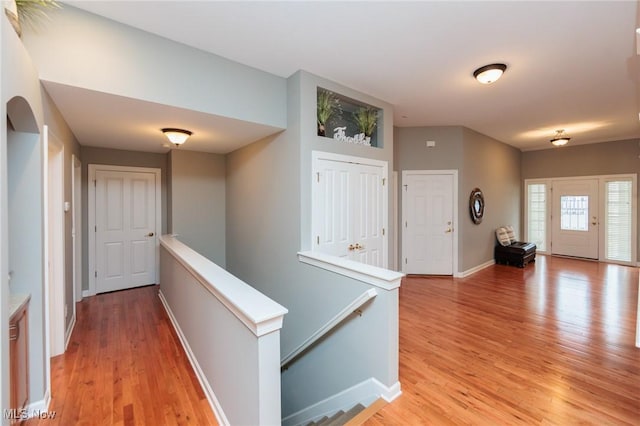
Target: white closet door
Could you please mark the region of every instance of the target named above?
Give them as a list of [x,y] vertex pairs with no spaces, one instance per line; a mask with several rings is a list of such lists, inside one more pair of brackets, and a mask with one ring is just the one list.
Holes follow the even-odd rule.
[[381,267],[387,267],[387,258],[385,251],[383,230],[385,226],[384,211],[386,207],[384,192],[386,188],[384,181],[386,170],[381,166],[361,163],[354,161],[344,161],[328,159],[319,159],[314,162],[314,184],[312,199],[312,227],[314,232],[313,250]]
[[315,247],[318,251],[340,257],[348,257],[350,253],[348,249],[351,240],[352,226],[352,198],[351,194],[352,178],[351,171],[348,163],[332,162],[324,161],[316,173],[316,198],[314,205],[313,219],[315,223],[316,235]]
[[368,165],[352,164],[352,174],[355,178],[352,192],[356,198],[352,211],[353,216],[352,220],[355,225],[354,233],[352,239],[355,248],[351,252],[351,258],[367,264],[380,267],[384,265],[382,229],[382,192],[383,188],[381,168]]

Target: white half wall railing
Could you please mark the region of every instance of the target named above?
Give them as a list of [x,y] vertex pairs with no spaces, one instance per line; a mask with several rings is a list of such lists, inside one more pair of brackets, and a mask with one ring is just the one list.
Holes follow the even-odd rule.
[[369,289],[360,295],[339,312],[325,324],[316,331],[297,347],[282,359],[281,364],[281,368],[285,369],[287,365],[294,360],[310,347],[334,328],[343,322],[348,317],[354,313],[367,302],[378,295],[376,289]]
[[172,236],[165,235],[160,238],[160,297],[205,392],[219,423],[223,425],[279,425],[281,421],[280,332],[287,309],[277,303],[187,246]]

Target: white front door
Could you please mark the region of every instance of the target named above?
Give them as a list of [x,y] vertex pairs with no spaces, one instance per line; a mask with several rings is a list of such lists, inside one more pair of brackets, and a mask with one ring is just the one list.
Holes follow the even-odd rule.
[[95,273],[97,293],[113,291],[156,283],[156,175],[152,173],[105,170],[96,170],[95,197],[96,269]]
[[403,172],[403,221],[402,225],[403,233],[403,272],[411,274],[453,275],[454,222],[454,174],[440,174]]
[[570,180],[554,180],[552,188],[553,197],[552,218],[552,254],[598,259],[598,236],[599,232],[598,203],[598,179],[572,179]]
[[387,257],[385,247],[385,234],[386,220],[385,211],[387,207],[385,193],[386,163],[353,157],[342,159],[337,155],[328,155],[329,158],[321,158],[325,153],[317,153],[314,162],[314,179],[312,209],[313,250],[379,267],[387,267]]

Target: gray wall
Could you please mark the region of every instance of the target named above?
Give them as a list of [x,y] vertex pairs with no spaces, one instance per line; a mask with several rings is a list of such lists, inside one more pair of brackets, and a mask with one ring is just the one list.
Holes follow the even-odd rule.
[[[64,201],[72,202],[72,155],[80,158],[80,147],[75,137],[57,108],[44,89],[42,96],[43,101],[45,122],[49,127],[49,134],[54,136],[58,141],[63,143]],[[64,215],[65,228],[64,232],[65,286],[65,304],[68,308],[68,314],[65,320],[65,333],[72,319],[72,308],[74,303],[73,284],[73,252],[74,250],[72,238],[72,215],[71,210]]]
[[[461,234],[461,271],[465,271],[494,259],[494,247],[496,243],[495,228],[505,225],[513,225],[517,232],[518,237],[522,236],[520,219],[521,181],[520,165],[521,161],[521,152],[517,149],[469,129],[463,128],[464,146],[464,164],[460,178],[459,207]],[[479,225],[473,224],[469,214],[469,197],[472,190],[477,187],[482,190],[485,201],[484,219]]]
[[[7,118],[11,118],[16,131],[40,134],[44,122],[43,117],[40,85],[37,72],[25,48],[6,18],[0,19],[0,54],[2,67],[1,72],[0,109],[0,177],[0,237],[0,328],[4,336],[9,330],[9,284],[8,280],[9,264],[9,211],[7,177],[10,169],[7,153],[7,145],[9,129]],[[1,408],[9,407],[9,344],[2,344],[0,348],[0,382],[0,402]],[[36,357],[37,350],[30,358],[30,370],[35,377],[44,377],[46,359],[42,356]],[[38,286],[39,297],[43,299],[43,278],[42,263],[36,263],[35,269],[40,269],[41,273],[37,281],[32,284]],[[45,386],[44,383],[32,390],[31,400],[35,402],[44,397],[44,393],[37,394],[38,389],[42,390]],[[36,260],[44,248],[41,244],[36,255]],[[40,208],[37,204],[28,208],[36,210]],[[43,348],[42,340],[45,334],[40,334],[40,344]],[[44,312],[38,314],[42,321]],[[33,310],[39,310],[35,302]],[[8,424],[8,420],[4,419],[3,424]]]
[[284,78],[241,64],[75,8],[65,4],[64,8],[47,12],[51,19],[45,23],[43,31],[25,31],[23,39],[40,73],[40,78],[44,80],[183,108],[282,128],[286,128],[286,82]]
[[226,184],[225,178],[226,172],[225,157],[221,155],[173,149],[169,155],[168,167],[170,171],[168,175],[168,205],[170,221],[169,233],[178,234],[178,239],[193,249],[218,265],[224,268],[226,264],[225,246],[226,226],[225,216],[226,212],[225,190]]
[[[399,207],[398,220],[402,219],[402,202],[401,179],[403,170],[458,170],[458,264],[459,272],[463,272],[492,260],[495,243],[495,227],[510,224],[520,230],[520,151],[512,147],[469,129],[458,126],[434,126],[436,127],[395,128],[395,151],[394,166],[398,174]],[[468,203],[470,193],[477,186],[483,191],[486,206],[482,223],[476,226],[470,219]],[[436,141],[436,146],[431,148],[426,147],[426,140]],[[398,246],[401,252],[401,237]]]
[[[285,317],[281,337],[281,354],[285,356],[356,297],[370,287],[361,282],[301,263],[297,260],[297,251],[310,249],[310,217],[311,149],[336,150],[353,150],[354,155],[364,156],[371,155],[391,160],[393,150],[391,112],[387,115],[388,124],[384,126],[385,148],[381,149],[339,145],[334,141],[316,136],[315,111],[316,84],[357,99],[363,95],[299,71],[288,79],[288,129],[280,134],[264,139],[227,155],[227,251],[227,270],[287,308],[289,312]],[[383,372],[373,373],[373,369],[386,359],[387,353],[368,350],[380,337],[374,329],[367,329],[365,334],[354,335],[355,328],[348,332],[352,339],[364,339],[365,343],[356,347],[342,348],[333,346],[329,349],[341,352],[344,374],[327,376],[323,369],[304,367],[304,362],[292,365],[283,377],[283,417],[303,408],[311,401],[317,402],[374,375],[388,387],[397,381],[397,369],[388,368]],[[371,98],[363,97],[363,101],[384,106]],[[322,394],[307,384],[317,382]],[[376,310],[372,309],[370,315],[375,315]],[[359,363],[367,366],[358,369]]]
[[19,132],[8,129],[7,134],[7,150],[8,174],[7,178],[8,196],[8,212],[9,270],[12,275],[10,286],[10,293],[22,293],[31,295],[28,320],[29,334],[29,378],[30,402],[40,401],[45,394],[47,380],[44,367],[46,361],[45,344],[46,328],[44,282],[44,239],[43,218],[44,214],[42,176],[43,165],[42,148],[39,134]]
[[[402,186],[402,171],[407,170],[459,170],[459,186],[463,167],[463,128],[458,126],[435,126],[433,127],[408,127],[404,128],[398,127],[394,128],[394,170],[398,172],[397,182],[398,200],[398,215],[397,219],[398,239],[398,265],[402,265],[402,200],[403,195]],[[458,252],[458,258],[462,260],[463,245],[459,243]],[[426,148],[426,141],[432,141],[436,143],[435,147]],[[460,216],[465,219],[461,212]]]
[[93,164],[157,168],[161,169],[161,197],[162,233],[167,233],[167,155],[165,154],[138,152],[81,146],[80,150],[80,154],[82,162],[82,222],[83,226],[82,233],[83,257],[83,291],[88,289],[88,225],[88,165]]
[[[640,174],[640,139],[627,140],[585,145],[569,146],[536,151],[530,151],[522,153],[522,179],[604,175],[615,174]],[[638,253],[640,253],[640,238],[638,238]],[[640,196],[640,185],[638,185],[638,196]],[[638,220],[640,224],[640,208]]]

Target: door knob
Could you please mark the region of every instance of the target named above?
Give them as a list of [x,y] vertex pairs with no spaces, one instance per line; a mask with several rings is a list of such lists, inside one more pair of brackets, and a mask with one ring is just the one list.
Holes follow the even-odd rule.
[[355,248],[355,249],[359,250],[364,249],[364,246],[363,246],[358,243],[356,243]]
[[154,232],[150,232],[146,235],[149,237],[153,237],[155,235]]
[[357,248],[352,244],[351,243],[348,247],[348,250],[351,251],[355,250]]

